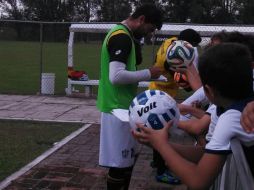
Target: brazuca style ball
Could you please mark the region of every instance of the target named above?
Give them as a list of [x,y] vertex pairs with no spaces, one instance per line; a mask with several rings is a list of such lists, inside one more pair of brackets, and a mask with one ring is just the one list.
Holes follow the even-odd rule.
[[136,129],[136,123],[140,123],[145,124],[146,127],[150,127],[154,129],[159,129],[163,128],[164,124],[165,124],[170,121],[173,120],[173,125],[176,125],[178,121],[180,116],[176,101],[170,96],[164,92],[159,90],[147,90],[137,95],[133,100],[129,108],[129,112],[130,124],[133,129]]
[[195,55],[193,46],[189,43],[187,41],[179,40],[175,40],[177,41],[173,41],[171,45],[167,48],[166,59],[166,63],[168,64],[169,68],[177,69],[178,68],[187,68],[187,66],[191,65],[193,60],[194,60]]

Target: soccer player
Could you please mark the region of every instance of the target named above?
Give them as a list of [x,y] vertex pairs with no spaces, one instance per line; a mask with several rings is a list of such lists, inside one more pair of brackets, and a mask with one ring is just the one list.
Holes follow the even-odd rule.
[[121,121],[111,113],[112,110],[117,108],[128,109],[132,100],[136,95],[138,82],[141,81],[158,78],[161,73],[161,69],[155,66],[151,67],[152,68],[137,71],[136,67],[140,64],[142,60],[140,44],[140,39],[153,32],[157,29],[160,29],[162,25],[162,12],[154,5],[150,4],[146,4],[137,8],[130,17],[115,26],[110,30],[105,39],[102,46],[101,59],[101,69],[97,102],[97,106],[101,113],[100,149],[99,152],[99,163],[101,166],[108,167],[109,171],[107,177],[107,189],[128,189],[135,158],[136,141],[131,134],[129,124]]
[[[244,147],[249,148],[254,146],[254,134],[245,132],[240,124],[241,113],[246,105],[253,100],[253,86],[252,57],[247,47],[236,43],[226,43],[224,44],[220,44],[210,48],[201,56],[198,67],[203,86],[206,94],[210,101],[217,106],[217,113],[219,117],[212,136],[209,142],[205,147],[205,151],[200,158],[195,160],[191,158],[192,154],[186,154],[186,152],[180,152],[168,143],[168,129],[170,125],[160,130],[155,130],[139,125],[141,132],[133,131],[134,136],[141,142],[146,143],[150,143],[162,156],[165,160],[169,168],[179,176],[184,183],[192,189],[204,189],[209,187],[222,169],[227,157],[231,153],[230,144],[230,140],[233,138],[238,138]],[[236,84],[239,88],[237,92],[235,90],[235,86]],[[250,155],[246,155],[247,161]],[[216,73],[216,77],[214,77],[214,73]]]

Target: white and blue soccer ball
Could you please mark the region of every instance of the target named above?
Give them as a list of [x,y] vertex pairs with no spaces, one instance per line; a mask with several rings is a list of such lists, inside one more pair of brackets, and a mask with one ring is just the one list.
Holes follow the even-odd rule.
[[137,95],[133,100],[129,108],[129,118],[130,124],[133,129],[136,129],[136,123],[141,123],[148,127],[155,129],[162,129],[165,124],[170,121],[173,120],[173,126],[176,126],[180,116],[179,109],[178,109],[176,101],[170,96],[166,93],[162,91],[158,90],[147,90]]
[[175,40],[177,41],[173,41],[169,47],[167,48],[166,57],[166,61],[169,66],[169,68],[177,69],[180,68],[186,68],[191,65],[193,61],[195,56],[195,52],[193,47],[189,42],[181,40]]

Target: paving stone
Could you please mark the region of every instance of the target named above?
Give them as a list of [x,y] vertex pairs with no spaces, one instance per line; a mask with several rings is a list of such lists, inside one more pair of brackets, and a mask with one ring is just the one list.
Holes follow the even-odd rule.
[[[77,136],[62,147],[36,165],[30,170],[11,183],[5,190],[55,190],[106,190],[106,176],[108,169],[98,166],[100,118],[100,114],[95,106],[96,100],[92,99],[45,96],[18,96],[0,95],[0,118],[11,119],[32,119],[30,120],[40,119],[44,121],[52,120],[57,121],[75,121],[93,123],[90,127]],[[145,146],[139,146],[139,155],[131,179],[130,190],[156,190],[165,189],[184,190],[188,189],[184,185],[176,186],[169,185],[156,182],[154,178],[155,174],[155,170],[150,167],[150,162],[152,159],[152,153],[151,149]]]
[[47,171],[46,168],[45,169],[46,171],[42,171],[38,169],[38,171],[32,176],[34,180],[35,179],[41,179],[45,177],[48,173],[48,169]]
[[80,185],[83,181],[86,175],[86,173],[78,173],[72,177],[67,184],[71,184]]
[[42,180],[33,188],[38,189],[47,189],[51,184],[51,182],[46,180]]

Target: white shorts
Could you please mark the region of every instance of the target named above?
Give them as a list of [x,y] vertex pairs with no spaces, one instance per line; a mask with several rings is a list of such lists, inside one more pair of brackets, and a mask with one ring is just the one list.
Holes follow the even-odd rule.
[[134,161],[137,148],[137,142],[133,137],[131,133],[131,129],[129,123],[123,122],[113,115],[108,113],[101,113],[101,121],[100,140],[99,163],[99,165],[107,167],[113,167],[122,168],[129,167],[134,165]]

